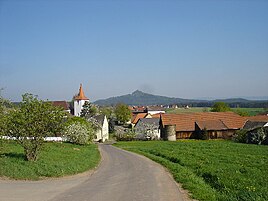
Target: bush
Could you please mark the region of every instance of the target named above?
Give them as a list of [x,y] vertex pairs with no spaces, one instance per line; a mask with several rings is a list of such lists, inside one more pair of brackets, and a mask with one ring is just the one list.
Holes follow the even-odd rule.
[[115,136],[117,141],[131,141],[135,140],[135,133],[131,131],[129,131],[129,132],[121,134],[117,134],[119,133],[115,134]]
[[96,127],[92,123],[88,121],[83,118],[79,117],[71,117],[73,118],[69,118],[65,124],[64,138],[65,137],[66,137],[68,141],[75,144],[79,144],[81,145],[90,143],[93,139],[95,135],[95,131]]
[[258,128],[256,129],[255,129],[251,131],[248,132],[247,139],[248,143],[253,144],[262,144],[264,142],[267,135],[267,132],[266,134],[263,128]]
[[233,137],[233,140],[236,142],[243,143],[247,143],[247,134],[248,130],[245,129],[241,129],[241,130],[236,131]]
[[87,144],[91,142],[93,137],[92,137],[93,130],[94,132],[93,128],[89,129],[89,127],[79,122],[75,122],[67,126],[65,130],[64,135],[66,137],[67,141],[71,142],[71,143],[83,145]]

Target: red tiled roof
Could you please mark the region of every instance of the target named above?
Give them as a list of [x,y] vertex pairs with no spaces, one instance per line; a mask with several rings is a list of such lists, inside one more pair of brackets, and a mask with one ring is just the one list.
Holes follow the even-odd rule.
[[164,111],[166,110],[162,107],[158,106],[147,106],[146,110],[149,111]]
[[151,115],[153,119],[154,118],[160,118],[161,114],[165,114],[163,113],[159,113]]
[[202,130],[206,128],[208,130],[226,130],[228,129],[224,123],[220,120],[208,120],[206,121],[197,121],[196,123],[198,127]]
[[176,114],[162,114],[161,117],[163,126],[168,125],[176,125],[176,131],[194,131],[195,129],[195,122],[200,121],[220,120],[225,124],[227,128],[232,129],[237,129],[242,128],[245,123],[247,119],[244,117],[239,116],[239,115],[232,112],[203,112],[201,113],[196,113]]
[[247,117],[248,120],[252,121],[267,122],[268,122],[268,116],[266,115],[259,115],[255,116]]
[[52,103],[51,101],[52,105],[57,107],[61,107],[65,110],[69,110],[70,108],[69,109],[69,104],[65,101],[52,101]]
[[75,100],[89,100],[84,94],[83,87],[82,89],[82,84],[80,84],[80,87],[78,95],[75,97]]
[[138,113],[134,115],[133,114],[131,121],[131,123],[136,124],[140,118],[144,118],[149,114],[145,113]]

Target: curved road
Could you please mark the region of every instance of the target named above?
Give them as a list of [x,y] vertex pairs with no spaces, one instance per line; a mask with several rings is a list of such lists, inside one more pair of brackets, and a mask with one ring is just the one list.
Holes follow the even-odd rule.
[[16,181],[0,180],[0,200],[9,201],[22,201],[26,200],[39,201],[180,201],[187,200],[186,195],[180,192],[179,188],[163,167],[152,161],[142,156],[136,154],[121,150],[109,145],[99,145],[102,156],[102,161],[100,167],[92,175],[88,174],[60,179],[39,181],[35,182],[23,181]]

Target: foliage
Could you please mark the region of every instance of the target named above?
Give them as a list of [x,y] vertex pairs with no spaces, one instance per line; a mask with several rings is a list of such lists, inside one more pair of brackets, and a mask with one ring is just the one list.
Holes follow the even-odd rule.
[[247,142],[251,144],[262,144],[262,143],[265,139],[267,137],[267,133],[265,132],[263,128],[258,128],[256,129],[255,129],[251,131],[248,132],[247,137],[248,137]]
[[248,114],[250,113],[244,110],[238,109],[234,110],[231,111],[233,111],[239,115],[242,116],[246,117],[244,116],[251,116]]
[[231,110],[229,106],[227,106],[229,105],[223,102],[217,102],[215,103],[214,104],[211,109],[212,112],[223,112],[230,111]]
[[116,146],[145,155],[146,156],[168,168],[173,175],[175,180],[182,184],[183,188],[189,190],[193,198],[198,200],[223,201],[252,200],[264,201],[268,199],[267,185],[268,181],[267,173],[268,155],[268,150],[266,146],[258,146],[246,144],[240,144],[222,140],[205,141],[193,140],[181,140],[176,142],[157,141],[141,142],[143,141],[127,142],[118,142]]
[[128,121],[130,120],[131,116],[131,112],[127,105],[120,103],[121,104],[117,104],[115,110],[115,114],[118,121],[124,124]]
[[72,143],[82,145],[89,144],[92,140],[94,135],[94,131],[93,127],[87,126],[82,124],[78,122],[74,122],[76,123],[71,124],[65,128],[64,134],[64,138],[65,136],[67,140],[68,141]]
[[0,96],[0,136],[5,134],[6,126],[7,126],[6,119],[9,111],[13,108],[13,104],[8,100],[5,99]]
[[10,112],[7,118],[7,124],[8,126],[6,130],[7,135],[11,137],[16,137],[17,141],[24,149],[25,156],[27,160],[32,161],[36,161],[41,150],[45,137],[49,136],[53,136],[62,129],[62,124],[65,114],[61,108],[52,106],[52,104],[48,102],[45,102],[30,94],[23,94],[23,99],[18,108]]
[[98,113],[98,111],[97,107],[92,104],[88,101],[86,101],[83,106],[81,111],[81,115],[80,116],[85,118],[87,119],[94,116]]
[[138,128],[135,129],[136,137],[136,139],[145,140],[158,140],[158,137],[156,133],[155,134],[155,130],[157,130],[159,126],[155,124],[152,124],[141,122]]
[[97,147],[95,144],[91,144],[83,146],[76,145],[69,143],[45,142],[43,149],[39,156],[39,159],[35,162],[28,162],[24,160],[24,155],[23,148],[14,141],[9,140],[4,143],[4,152],[0,156],[0,177],[5,177],[14,179],[18,179],[37,180],[46,178],[51,177],[60,177],[68,175],[71,175],[87,171],[87,170],[95,168],[98,164],[100,160],[100,155]]
[[235,132],[235,134],[233,138],[235,142],[245,143],[252,144],[268,144],[268,130],[267,128],[263,128],[259,127],[261,128],[256,128],[252,130],[241,129],[241,130]]
[[115,133],[114,137],[115,137],[117,141],[131,141],[135,140],[136,135],[135,132],[134,132],[130,130],[128,132],[122,133]]
[[78,144],[86,144],[90,143],[93,139],[95,135],[95,131],[97,126],[92,123],[92,122],[80,117],[70,117],[65,124],[65,127],[64,136],[67,137],[67,140],[73,143]]
[[107,119],[110,119],[112,117],[113,111],[110,107],[101,107],[100,109],[100,113],[106,115]]
[[109,124],[109,133],[114,133],[115,131],[115,119],[112,118],[108,120],[110,121],[108,122]]
[[240,129],[242,130],[237,130],[234,135],[233,138],[234,141],[236,142],[243,143],[247,143],[247,134],[248,130],[244,129]]

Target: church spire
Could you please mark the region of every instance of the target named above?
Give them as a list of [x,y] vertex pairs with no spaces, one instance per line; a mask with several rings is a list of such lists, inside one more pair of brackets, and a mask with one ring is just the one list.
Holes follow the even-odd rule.
[[75,100],[89,100],[84,94],[83,87],[82,89],[82,84],[80,84],[79,92],[77,96],[76,95]]

